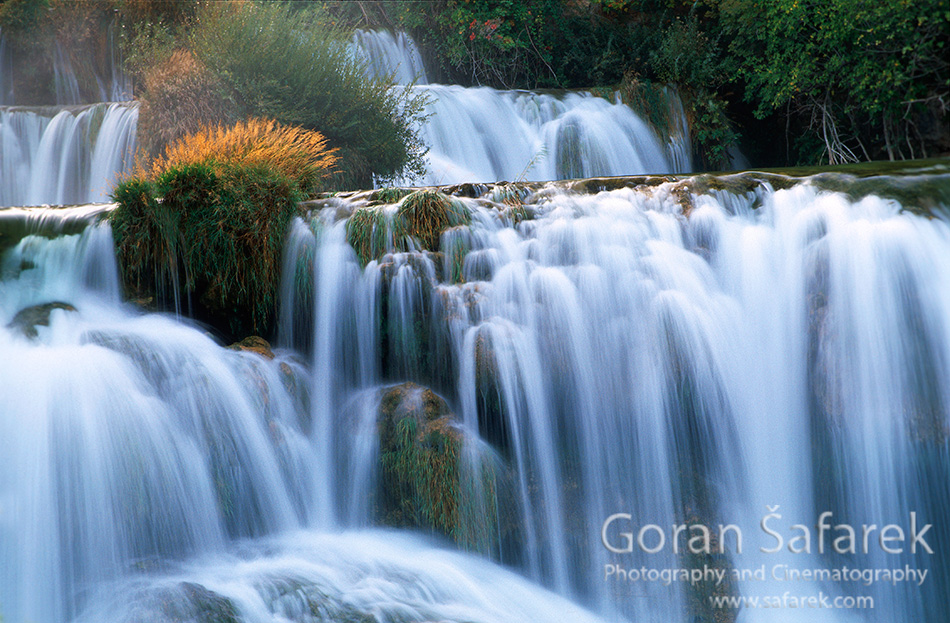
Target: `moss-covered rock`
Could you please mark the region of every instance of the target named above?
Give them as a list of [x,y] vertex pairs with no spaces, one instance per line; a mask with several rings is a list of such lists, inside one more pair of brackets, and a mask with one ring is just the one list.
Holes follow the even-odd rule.
[[379,402],[378,425],[381,471],[379,485],[379,502],[377,510],[381,520],[388,525],[425,527],[451,535],[457,524],[459,457],[461,446],[461,434],[453,424],[453,419],[445,401],[430,390],[413,383],[406,383],[386,390]]
[[67,303],[59,302],[52,302],[44,304],[31,306],[22,310],[17,313],[7,327],[21,333],[28,338],[36,338],[38,334],[36,326],[49,326],[50,314],[55,310],[61,310],[71,312],[77,312],[76,308]]

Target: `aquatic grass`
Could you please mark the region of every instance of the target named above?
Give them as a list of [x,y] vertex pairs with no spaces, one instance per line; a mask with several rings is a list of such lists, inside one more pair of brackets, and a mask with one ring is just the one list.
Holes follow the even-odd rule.
[[[460,283],[464,282],[464,264],[466,256],[471,250],[471,240],[469,235],[451,235],[444,253],[446,266],[450,283]],[[460,229],[459,232],[461,234],[465,231]]]
[[147,179],[132,179],[120,183],[114,191],[112,197],[119,205],[109,216],[116,245],[117,257],[127,298],[142,300],[155,296],[156,284],[177,283],[178,271],[178,215],[157,200],[154,184]]
[[[357,254],[363,267],[373,260],[379,260],[389,247],[391,237],[392,251],[401,252],[412,250],[439,252],[442,234],[449,228],[470,224],[471,212],[464,204],[436,190],[429,189],[414,191],[402,189],[385,189],[385,204],[394,198],[399,204],[394,215],[389,220],[380,206],[363,207],[355,211],[347,223],[347,240]],[[370,197],[375,200],[381,191],[377,191]]]
[[357,209],[349,219],[346,226],[347,240],[358,256],[362,267],[366,266],[370,261],[378,259],[385,253],[388,234],[388,228],[385,216],[380,209],[373,207]]
[[469,224],[471,220],[471,212],[464,205],[436,190],[425,189],[413,192],[403,199],[396,212],[393,224],[394,234],[397,239],[413,240],[423,249],[435,252],[439,250],[441,234],[450,227]]
[[395,204],[413,192],[412,190],[403,188],[382,188],[373,192],[371,196],[371,200],[382,204]]
[[205,127],[174,142],[166,149],[165,153],[154,161],[149,172],[153,180],[165,171],[191,164],[205,162],[218,162],[249,167],[265,167],[278,171],[295,182],[306,195],[317,193],[337,162],[337,149],[328,149],[326,138],[318,132],[298,127],[282,125],[271,119],[253,118],[230,126],[220,125]]
[[466,440],[444,401],[429,389],[409,383],[392,388],[381,397],[379,409],[380,485],[382,520],[389,525],[425,527],[444,533],[464,548],[487,552],[496,530],[497,519],[494,501],[497,488],[495,466],[479,457],[472,463],[466,451]]

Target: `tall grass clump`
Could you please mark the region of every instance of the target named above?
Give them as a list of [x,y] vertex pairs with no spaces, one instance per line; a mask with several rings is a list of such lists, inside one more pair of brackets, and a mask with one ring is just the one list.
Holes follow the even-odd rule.
[[386,251],[387,240],[389,232],[385,216],[377,206],[357,209],[348,220],[346,229],[347,235],[347,240],[356,253],[363,268],[371,261],[380,258]]
[[272,168],[296,182],[305,194],[316,193],[321,189],[337,160],[336,150],[328,148],[326,138],[320,133],[302,128],[282,125],[273,120],[254,118],[229,127],[221,125],[208,127],[175,142],[166,149],[165,153],[153,162],[151,168],[151,177],[156,178],[165,172],[189,164],[213,161],[248,167]]
[[427,189],[417,191],[405,197],[396,212],[394,220],[394,234],[399,238],[413,238],[418,246],[430,251],[438,251],[442,232],[451,227],[469,224],[471,217],[470,211],[462,205],[439,191]]
[[328,139],[330,145],[339,149],[340,171],[333,183],[338,187],[367,187],[373,182],[421,170],[424,149],[412,125],[421,113],[423,101],[406,88],[394,85],[391,80],[368,79],[359,60],[350,52],[348,36],[317,8],[295,8],[284,2],[263,3],[237,2],[201,5],[187,44],[205,67],[211,68],[226,86],[227,97],[234,103],[240,116],[264,116],[284,123],[318,131]]
[[194,316],[213,325],[230,338],[270,332],[276,301],[284,234],[306,193],[317,191],[336,161],[320,133],[255,119],[229,127],[208,127],[175,142],[149,168],[139,167],[135,177],[120,184],[112,196],[119,205],[111,216],[120,265],[128,293],[135,298],[155,297],[158,307],[171,307],[179,300],[187,300]]
[[[371,206],[357,209],[347,222],[347,240],[358,256],[362,266],[380,258],[388,250],[399,252],[414,250],[440,252],[442,234],[449,228],[470,224],[471,212],[461,203],[434,189],[411,191],[400,189],[385,189],[384,200],[392,199],[400,202],[394,214],[388,218],[381,205]],[[383,191],[376,191],[373,196],[378,199]]]

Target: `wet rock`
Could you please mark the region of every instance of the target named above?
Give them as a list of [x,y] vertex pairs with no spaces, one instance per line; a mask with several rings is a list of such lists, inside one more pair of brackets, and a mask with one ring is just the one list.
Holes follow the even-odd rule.
[[372,613],[362,612],[358,606],[343,602],[339,599],[327,594],[321,587],[301,579],[289,578],[273,578],[260,582],[258,589],[269,611],[276,614],[302,613],[306,618],[302,619],[312,623],[376,623],[380,620]]
[[198,584],[187,582],[182,583],[158,596],[160,613],[152,620],[163,621],[173,621],[177,623],[240,623],[243,619],[239,616],[233,603],[228,599]]
[[37,305],[26,308],[17,313],[12,320],[6,327],[20,332],[25,336],[29,338],[36,338],[38,334],[36,328],[38,326],[49,326],[49,320],[51,312],[55,310],[61,310],[73,312],[77,311],[75,307],[67,303],[59,302],[52,302],[44,304]]
[[257,354],[269,360],[273,360],[275,356],[268,341],[258,336],[249,336],[240,341],[227,346],[228,349],[244,352],[248,352]]

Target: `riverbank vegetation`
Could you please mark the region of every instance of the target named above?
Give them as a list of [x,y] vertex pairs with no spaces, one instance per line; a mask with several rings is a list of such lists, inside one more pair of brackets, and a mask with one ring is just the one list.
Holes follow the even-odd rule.
[[429,68],[443,81],[508,88],[585,88],[625,84],[648,89],[655,83],[674,83],[683,95],[693,131],[694,147],[704,169],[726,166],[726,148],[741,135],[743,149],[759,167],[929,157],[950,152],[950,62],[950,12],[942,0],[598,0],[393,0],[332,3],[338,17],[356,25],[408,29],[420,43]]
[[[730,148],[738,143],[757,167],[933,157],[950,153],[950,53],[950,13],[942,0],[389,0],[270,2],[214,2],[175,0],[0,0],[0,29],[6,43],[25,59],[13,71],[19,104],[48,103],[68,85],[59,84],[52,66],[71,61],[83,99],[98,100],[92,90],[117,62],[131,73],[142,108],[139,143],[152,158],[172,141],[207,124],[264,116],[321,132],[339,152],[334,188],[354,188],[419,170],[424,149],[411,125],[420,119],[422,100],[388,82],[368,80],[347,50],[348,32],[357,26],[408,30],[420,45],[430,74],[438,81],[503,88],[583,88],[606,94],[619,90],[630,105],[647,104],[659,85],[674,84],[683,98],[700,169],[728,167]],[[116,60],[110,36],[120,40],[124,59]]]
[[327,138],[311,130],[280,125],[272,120],[254,119],[231,126],[206,127],[175,142],[147,168],[141,166],[131,178],[119,184],[113,195],[118,205],[110,215],[124,287],[131,299],[148,300],[157,308],[172,309],[188,305],[192,315],[219,328],[229,338],[269,334],[276,302],[284,235],[304,198],[323,189],[337,161],[336,151],[327,148]]
[[[139,144],[144,158],[155,158],[172,142],[208,124],[234,123],[256,116],[320,132],[337,151],[338,164],[331,184],[336,188],[356,188],[421,171],[425,149],[416,132],[424,100],[385,78],[367,78],[360,61],[349,51],[349,33],[316,3],[232,1],[226,3],[177,0],[1,0],[0,5],[0,31],[16,55],[15,87],[18,104],[83,103],[110,98],[101,88],[116,64],[130,74],[136,99],[141,102]],[[61,95],[63,76],[81,86],[67,101]],[[97,62],[98,57],[121,50],[121,61]]]

